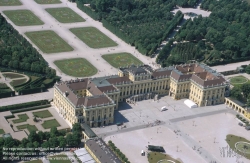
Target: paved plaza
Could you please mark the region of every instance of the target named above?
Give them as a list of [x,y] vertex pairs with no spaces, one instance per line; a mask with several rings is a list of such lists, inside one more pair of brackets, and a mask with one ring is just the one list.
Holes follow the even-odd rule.
[[[112,140],[115,144],[128,158],[130,162],[137,163],[147,163],[147,157],[140,155],[141,150],[147,151],[147,144],[163,146],[167,154],[170,154],[174,159],[179,159],[185,163],[190,163],[197,162],[202,163],[214,161],[219,162],[235,163],[237,160],[245,163],[250,160],[241,157],[237,159],[236,155],[232,154],[230,156],[230,151],[225,149],[228,146],[225,140],[227,134],[232,134],[244,137],[250,141],[250,136],[248,131],[238,125],[238,120],[235,118],[236,112],[230,108],[223,104],[219,105],[204,107],[200,107],[191,109],[184,105],[184,99],[176,101],[172,99],[168,96],[160,98],[158,101],[147,100],[138,102],[136,105],[130,105],[123,103],[119,112],[116,112],[116,122],[124,122],[125,128],[114,125],[109,126],[105,126],[105,128],[92,128],[99,136],[104,138],[105,141]],[[160,109],[162,106],[166,106],[169,110],[161,112]],[[156,123],[156,120],[160,120],[160,123]]]

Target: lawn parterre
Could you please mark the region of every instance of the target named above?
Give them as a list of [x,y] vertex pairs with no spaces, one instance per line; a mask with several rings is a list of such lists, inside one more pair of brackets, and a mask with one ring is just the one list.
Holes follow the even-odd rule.
[[0,134],[4,134],[5,133],[3,129],[0,129]]
[[8,11],[3,11],[3,12],[15,25],[20,26],[29,26],[38,25],[42,25],[45,23],[43,22],[34,14],[29,10],[6,10]]
[[25,122],[30,118],[26,115],[28,114],[22,114],[18,115],[19,119],[17,119],[13,120],[13,123],[20,123]]
[[5,76],[7,78],[8,78],[12,79],[25,77],[25,76],[21,74],[11,73],[2,73],[4,77]]
[[245,83],[249,81],[246,77],[239,75],[241,76],[237,76],[230,78],[230,83],[235,86],[236,85],[244,84]]
[[97,69],[90,63],[85,59],[83,58],[74,58],[72,59],[58,60],[54,62],[57,67],[64,73],[71,76],[78,77],[85,77],[95,75],[97,73]]
[[93,48],[99,48],[110,47],[117,46],[117,43],[116,43],[104,34],[97,29],[93,27],[85,27],[81,28],[72,28],[69,30],[86,44],[90,47]]
[[19,6],[23,4],[18,0],[0,0],[0,6]]
[[60,125],[57,121],[56,119],[50,119],[52,120],[48,120],[44,121],[44,123],[42,125],[44,129],[48,129],[54,127],[59,127]]
[[45,9],[49,14],[53,16],[56,20],[62,23],[70,23],[79,22],[83,22],[86,20],[84,19],[72,10],[70,8],[64,7],[62,8],[51,8]]
[[132,65],[139,65],[143,64],[142,62],[131,54],[129,53],[116,53],[114,54],[110,54],[102,55],[102,58],[106,60],[109,64],[116,68],[122,67],[126,67]]
[[17,126],[18,131],[19,130],[23,130],[26,129],[30,132],[33,131],[37,131],[38,130],[36,126],[34,125],[25,124],[23,125]]
[[15,87],[16,86],[21,85],[27,82],[27,79],[26,78],[24,79],[12,80],[11,83],[11,85]]
[[172,157],[166,154],[161,153],[157,152],[150,152],[148,155],[148,162],[151,163],[158,163],[158,161],[163,160],[170,160],[176,163],[180,163],[181,162],[177,160],[172,158]]
[[42,110],[44,111],[33,112],[32,114],[35,116],[40,118],[44,118],[53,117],[53,115],[47,110]]
[[40,49],[45,53],[51,53],[64,52],[73,51],[73,48],[69,45],[60,37],[53,31],[47,30],[48,31],[43,31],[29,32],[25,33],[32,42],[36,44],[36,46]]
[[[250,142],[250,141],[242,137],[241,137],[234,135],[229,134],[229,135],[226,136],[226,141],[231,149],[236,152],[240,155],[241,155],[247,158],[248,159],[250,159],[250,149],[248,149],[249,145],[247,145],[245,146],[248,148],[244,148],[244,145],[242,145],[244,141],[247,144],[249,144]],[[244,152],[239,152],[241,151],[246,151]]]
[[36,3],[41,4],[58,4],[63,3],[59,0],[35,0]]

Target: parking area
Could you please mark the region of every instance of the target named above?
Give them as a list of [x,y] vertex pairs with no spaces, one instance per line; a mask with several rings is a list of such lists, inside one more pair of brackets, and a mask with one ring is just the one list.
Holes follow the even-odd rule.
[[[197,162],[202,163],[214,161],[221,162],[233,163],[237,160],[243,162],[250,161],[241,157],[237,158],[238,155],[234,154],[227,148],[226,135],[232,134],[244,137],[250,141],[249,131],[238,125],[238,120],[234,117],[237,113],[223,104],[214,106],[202,107],[189,109],[184,103],[184,99],[176,101],[167,96],[165,96],[156,101],[148,100],[137,102],[136,105],[129,105],[123,102],[120,106],[120,110],[116,112],[114,125],[109,126],[105,126],[105,128],[92,128],[99,136],[104,138],[105,141],[112,140],[115,144],[128,158],[130,162],[137,163],[147,163],[147,157],[140,155],[141,150],[147,151],[147,144],[163,146],[167,154],[171,155],[173,158],[178,159],[184,162]],[[160,112],[160,108],[165,105],[168,109],[168,110]],[[117,122],[123,122],[123,125],[119,126],[116,125]],[[159,120],[160,124],[155,121]]]

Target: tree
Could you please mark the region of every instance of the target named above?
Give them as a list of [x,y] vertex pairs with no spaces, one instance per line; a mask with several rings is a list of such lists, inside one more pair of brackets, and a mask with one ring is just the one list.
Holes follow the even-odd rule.
[[66,140],[63,136],[59,136],[58,138],[59,146],[60,148],[64,148],[66,145]]
[[233,89],[231,91],[231,97],[235,98],[235,99],[239,100],[243,99],[243,97],[241,89],[238,87],[233,87]]
[[250,84],[248,83],[244,83],[246,84],[243,84],[241,89],[244,97],[247,98],[249,97],[250,91]]
[[248,65],[245,69],[246,73],[249,74],[250,74],[250,65]]
[[50,130],[50,137],[53,137],[51,138],[58,136],[59,134],[58,129],[57,131],[57,127],[52,127]]
[[37,131],[31,131],[28,137],[29,142],[32,142],[39,141],[39,138],[36,132]]

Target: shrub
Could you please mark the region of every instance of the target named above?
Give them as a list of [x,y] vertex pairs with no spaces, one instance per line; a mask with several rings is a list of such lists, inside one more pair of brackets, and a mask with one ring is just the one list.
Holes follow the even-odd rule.
[[10,112],[15,113],[16,113],[28,111],[41,109],[46,108],[52,106],[49,104],[45,104],[47,105],[43,105],[31,107],[22,109],[14,110]]

